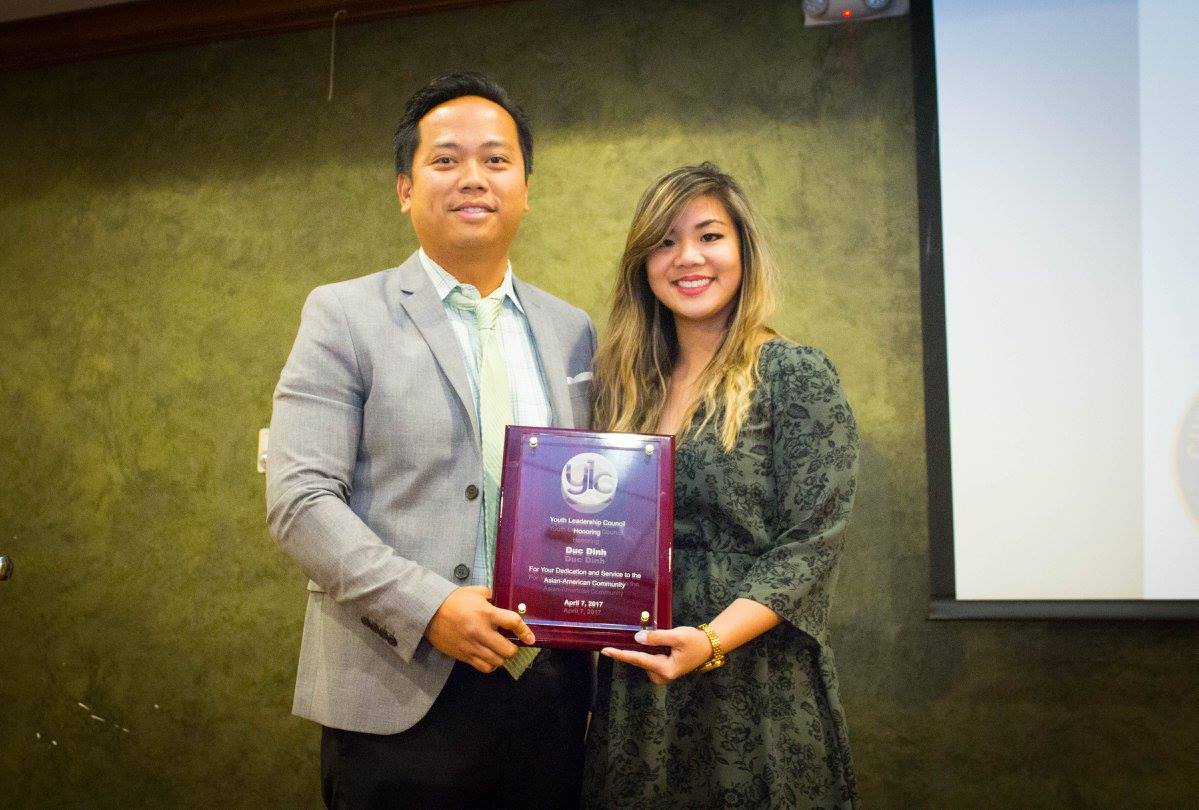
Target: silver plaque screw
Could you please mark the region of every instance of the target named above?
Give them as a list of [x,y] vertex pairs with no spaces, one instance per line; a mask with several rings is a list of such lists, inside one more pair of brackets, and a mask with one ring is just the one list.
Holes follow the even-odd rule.
[[654,447],[650,444],[645,444],[644,451],[647,456],[652,456],[654,453]]
[[518,604],[517,609],[518,614],[524,616],[527,612],[527,605],[523,602]]
[[538,438],[535,436],[531,436],[529,439],[529,445],[531,448],[535,448],[538,446],[539,442]]

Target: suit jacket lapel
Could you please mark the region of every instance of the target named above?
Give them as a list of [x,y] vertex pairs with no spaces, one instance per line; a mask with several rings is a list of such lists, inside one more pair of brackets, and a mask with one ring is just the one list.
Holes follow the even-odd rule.
[[442,303],[415,252],[398,270],[399,302],[428,345],[435,359],[450,382],[471,425],[471,434],[478,449],[480,431],[472,394],[460,347],[454,336]]
[[573,417],[567,389],[566,374],[559,342],[551,316],[538,305],[523,282],[514,277],[512,283],[525,311],[546,380],[552,413],[552,424],[556,427],[573,427]]

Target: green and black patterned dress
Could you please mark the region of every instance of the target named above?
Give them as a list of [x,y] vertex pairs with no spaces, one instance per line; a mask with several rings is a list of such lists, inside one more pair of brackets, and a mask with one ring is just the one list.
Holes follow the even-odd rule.
[[725,454],[711,425],[677,449],[674,557],[674,624],[693,626],[712,619],[734,600],[743,596],[770,606],[784,623],[733,652],[722,669],[689,675],[665,686],[653,686],[640,669],[601,658],[598,695],[587,742],[584,806],[598,808],[760,808],[855,807],[859,803],[835,669],[826,629],[831,585],[854,495],[858,440],[856,424],[833,366],[822,352],[776,338],[763,347],[759,363],[763,375],[734,451]]

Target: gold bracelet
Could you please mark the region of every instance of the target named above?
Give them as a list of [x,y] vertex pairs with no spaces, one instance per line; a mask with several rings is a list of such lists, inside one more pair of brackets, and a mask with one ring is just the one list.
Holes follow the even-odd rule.
[[707,672],[722,667],[725,663],[726,657],[722,651],[719,639],[715,632],[706,623],[698,625],[698,629],[705,633],[710,643],[712,650],[712,654],[710,658],[698,668],[698,672]]

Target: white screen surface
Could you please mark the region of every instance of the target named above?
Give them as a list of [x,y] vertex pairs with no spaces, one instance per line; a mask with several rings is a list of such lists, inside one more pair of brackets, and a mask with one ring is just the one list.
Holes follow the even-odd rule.
[[1199,477],[1189,465],[1199,465],[1199,247],[1198,86],[1193,33],[1199,29],[1199,2],[1115,0],[1105,2],[940,0],[934,2],[956,598],[988,600],[1199,599]]

